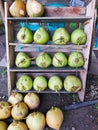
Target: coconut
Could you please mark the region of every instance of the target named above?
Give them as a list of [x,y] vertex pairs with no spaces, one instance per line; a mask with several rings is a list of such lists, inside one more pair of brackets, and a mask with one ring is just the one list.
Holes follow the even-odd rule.
[[33,109],[38,108],[39,104],[40,104],[40,100],[38,95],[32,92],[27,94],[26,94],[24,98],[24,102],[26,103],[29,108],[29,109]]
[[16,84],[17,89],[21,91],[26,91],[30,90],[33,86],[33,79],[28,75],[22,75],[18,80]]
[[71,67],[82,67],[84,64],[85,63],[84,60],[83,56],[80,52],[76,51],[75,52],[71,52],[68,58],[68,65]]
[[43,4],[36,0],[27,0],[26,7],[27,13],[29,17],[38,17],[43,15],[44,11],[44,6],[42,5]]
[[42,91],[46,89],[47,87],[47,80],[45,76],[39,75],[41,76],[37,76],[34,80],[33,88],[38,91]]
[[78,28],[74,30],[71,34],[71,41],[73,44],[80,45],[85,44],[87,40],[87,38],[86,34],[82,29]]
[[62,124],[64,117],[63,113],[61,109],[57,107],[52,107],[46,114],[46,122],[49,127],[55,129],[59,130]]
[[55,44],[64,45],[62,44],[67,44],[68,41],[69,43],[70,38],[70,34],[69,33],[66,29],[61,27],[62,28],[57,28],[54,32],[53,37],[52,35],[52,40],[54,43]]
[[15,0],[11,5],[9,8],[9,10],[10,14],[14,17],[24,17],[26,14],[26,4],[22,1],[24,0]]
[[[28,130],[27,125],[24,123],[20,121],[15,121],[13,122],[9,125],[7,130]],[[3,129],[2,128],[2,130],[3,130]]]
[[11,115],[11,108],[9,103],[5,101],[0,101],[0,121],[2,119],[6,119],[10,117]]
[[8,125],[7,124],[6,122],[2,121],[0,121],[0,130],[7,130]]
[[63,88],[63,84],[62,80],[59,76],[55,75],[51,77],[50,78],[48,82],[48,85],[49,89],[56,91],[58,91],[62,89]]
[[53,58],[52,63],[54,67],[65,67],[67,64],[67,56],[62,52],[58,52],[54,54]]
[[23,95],[22,94],[17,92],[13,92],[10,96],[9,95],[8,102],[12,104],[13,105],[17,104],[17,103],[22,101],[23,99]]
[[82,89],[82,83],[80,79],[76,76],[72,75],[69,75],[65,78],[64,83],[64,87],[66,91],[71,92],[77,92]]
[[30,114],[29,114],[26,119],[26,123],[29,129],[32,130],[43,130],[46,124],[46,122],[44,114],[40,112],[34,112]]
[[36,59],[36,65],[41,68],[47,68],[52,64],[52,60],[50,55],[49,54],[45,52],[40,52],[42,53],[39,53]]
[[23,102],[21,102],[17,103],[17,104],[13,106],[11,113],[12,116],[14,120],[21,120],[25,118],[28,113],[28,109],[27,105]]

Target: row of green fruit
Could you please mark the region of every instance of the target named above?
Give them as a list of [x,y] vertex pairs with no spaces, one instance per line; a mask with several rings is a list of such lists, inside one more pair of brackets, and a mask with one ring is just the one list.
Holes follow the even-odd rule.
[[[53,56],[53,58],[51,58],[51,57],[48,53],[44,52],[40,52],[36,58],[35,57],[36,64],[38,67],[43,68],[47,68],[52,65],[55,67],[63,67],[67,66],[67,64],[71,67],[76,67],[74,68],[83,67],[84,63],[84,58],[82,54],[80,52],[76,51],[75,52],[71,52],[68,57],[68,60],[67,57],[65,54],[66,53],[60,52],[56,52]],[[29,55],[23,52],[19,52],[16,57],[15,61],[15,65],[19,68],[27,68],[31,66],[32,60],[33,59],[34,61],[34,58],[31,58],[28,56]]]
[[42,5],[43,4],[36,0],[27,0],[27,2],[25,2],[22,0],[17,0],[13,1],[14,2],[10,5],[9,9],[9,13],[10,11],[11,16],[16,17],[25,17],[26,15],[26,14],[30,17],[38,17],[43,15],[45,10],[45,7]]
[[48,87],[50,90],[57,91],[55,92],[62,90],[63,86],[64,88],[67,92],[77,92],[82,89],[82,83],[79,77],[78,77],[74,75],[68,75],[64,78],[64,82],[60,76],[56,75],[51,76],[48,80],[47,77],[42,75],[37,76],[33,79],[31,76],[27,75],[23,75],[19,77],[16,83],[16,88],[22,92],[30,90],[33,88],[34,90],[39,91],[39,92],[47,89]]
[[[57,107],[53,107],[46,112],[46,117],[45,114],[37,110],[38,111],[34,110],[38,108],[40,103],[40,99],[39,96],[35,93],[28,93],[24,96],[20,93],[13,93],[9,96],[8,101],[0,101],[0,129],[3,130],[29,130],[27,129],[34,130],[43,130],[47,124],[50,128],[56,129],[60,129],[60,128],[62,124],[64,119],[64,115],[61,109]],[[13,122],[8,125],[7,124],[4,120],[10,118],[10,116],[13,120]],[[26,122],[25,124],[23,121],[24,119]]]
[[[71,34],[70,36],[69,32],[66,29],[62,27],[63,28],[59,27],[61,28],[57,28],[54,32],[52,37],[52,41],[55,45],[56,44],[62,45],[67,43],[71,41],[72,44],[81,45],[86,43],[87,39],[86,33],[81,29],[79,28],[75,29]],[[19,42],[25,44],[29,44],[33,42],[33,41],[38,44],[47,44],[51,39],[49,34],[47,30],[43,27],[38,28],[34,33],[33,35],[33,32],[31,30],[26,27],[22,27],[17,34],[17,38]]]

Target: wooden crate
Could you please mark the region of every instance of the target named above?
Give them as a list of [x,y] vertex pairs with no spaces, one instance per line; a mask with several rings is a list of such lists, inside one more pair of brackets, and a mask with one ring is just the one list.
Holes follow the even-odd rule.
[[[17,91],[15,87],[16,87],[16,80],[18,76],[25,73],[30,74],[35,77],[37,75],[39,75],[39,73],[44,75],[45,74],[48,78],[52,75],[54,74],[58,74],[63,77],[62,78],[66,77],[66,75],[73,74],[77,75],[81,78],[83,87],[82,86],[82,90],[78,92],[79,97],[81,101],[85,101],[84,100],[86,85],[87,74],[89,65],[89,60],[91,47],[92,41],[92,35],[94,19],[95,4],[95,0],[91,0],[91,2],[85,7],[68,7],[58,8],[46,7],[46,14],[42,17],[32,18],[28,17],[18,18],[11,17],[8,10],[10,5],[9,3],[5,2],[5,18],[6,38],[6,42],[7,62],[8,82],[8,94],[11,95],[9,94],[13,91]],[[16,39],[15,41],[15,24],[19,23],[20,21],[23,22],[29,21],[30,22],[45,23],[43,24],[50,22],[62,22],[66,23],[66,27],[69,31],[70,27],[70,23],[76,23],[78,28],[79,26],[80,28],[81,24],[85,24],[84,29],[84,30],[87,35],[87,41],[85,45],[74,45],[70,43],[67,44],[62,46],[57,45],[53,44],[48,45],[37,45],[36,43],[31,44],[27,45],[29,44],[22,45],[22,50],[19,49],[19,45],[20,45]],[[38,54],[37,50],[39,46],[40,48],[40,50],[46,52],[50,53],[51,54],[60,51],[68,54],[72,52],[73,51],[79,51],[83,54],[85,61],[85,63],[83,67],[81,68],[71,68],[67,66],[68,67],[57,69],[59,68],[50,67],[46,69],[41,69],[36,66],[37,65],[32,65],[32,66],[26,69],[20,69],[15,66],[15,57],[16,53],[21,51],[25,52],[29,54],[29,53],[33,54],[34,53]],[[42,93],[56,93],[50,90],[45,90],[47,91],[42,91]],[[67,91],[63,90],[58,93],[67,93],[65,92]],[[53,12],[53,15],[50,15],[54,10],[56,10],[54,14]],[[63,13],[58,13],[61,11]],[[35,90],[30,90],[33,91]]]

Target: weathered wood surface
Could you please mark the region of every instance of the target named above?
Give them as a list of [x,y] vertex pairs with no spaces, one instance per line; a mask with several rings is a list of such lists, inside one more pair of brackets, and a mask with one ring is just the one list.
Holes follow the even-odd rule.
[[48,7],[47,5],[45,15],[51,17],[62,16],[62,17],[66,16],[64,17],[69,16],[78,16],[85,15],[86,11],[85,6],[84,8],[82,7],[58,7],[60,8],[56,7]]

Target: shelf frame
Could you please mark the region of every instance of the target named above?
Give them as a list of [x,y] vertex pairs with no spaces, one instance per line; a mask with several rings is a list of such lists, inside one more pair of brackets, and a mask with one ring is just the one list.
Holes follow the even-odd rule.
[[[9,96],[15,86],[15,72],[28,72],[33,72],[34,70],[17,69],[13,68],[15,60],[15,51],[18,52],[19,50],[18,46],[19,44],[13,42],[14,40],[14,30],[13,23],[16,22],[27,22],[25,21],[34,22],[43,22],[41,23],[48,22],[65,22],[69,23],[74,22],[80,23],[80,24],[84,22],[85,23],[85,27],[84,30],[87,35],[87,41],[86,45],[78,46],[77,47],[75,46],[72,47],[72,45],[66,45],[66,47],[64,47],[63,51],[67,51],[70,49],[77,50],[79,49],[83,51],[83,54],[86,60],[84,66],[82,66],[86,69],[81,69],[79,70],[75,71],[75,69],[69,70],[63,70],[61,69],[61,73],[64,72],[68,73],[71,72],[76,72],[77,74],[77,71],[79,72],[80,77],[82,81],[83,88],[82,89],[78,94],[81,101],[84,101],[86,85],[87,74],[88,72],[89,60],[91,48],[92,42],[92,36],[93,28],[95,17],[94,13],[95,11],[95,0],[91,0],[91,2],[85,7],[86,13],[85,11],[85,15],[79,15],[79,13],[76,17],[76,15],[72,16],[73,15],[61,17],[45,17],[31,18],[27,17],[19,18],[14,18],[9,15],[9,11],[8,10],[10,5],[6,2],[5,3],[5,21],[6,39],[6,47],[7,59],[7,63],[8,81],[8,94]],[[30,46],[31,47],[33,47],[37,48],[38,46],[39,45],[35,45],[31,44],[33,45],[24,45],[24,51],[26,51],[25,48],[27,47],[29,51]],[[53,50],[52,51],[56,49],[57,52],[57,46],[53,45],[54,46],[51,46]],[[55,69],[54,69],[49,72],[50,73],[55,71]],[[44,47],[42,46],[40,46],[42,49],[43,51]],[[47,46],[46,44],[45,47],[49,48],[48,44]],[[44,72],[46,72],[46,70],[43,71]],[[41,72],[42,72],[42,70],[40,70]],[[60,74],[60,71],[58,71],[59,72]]]

